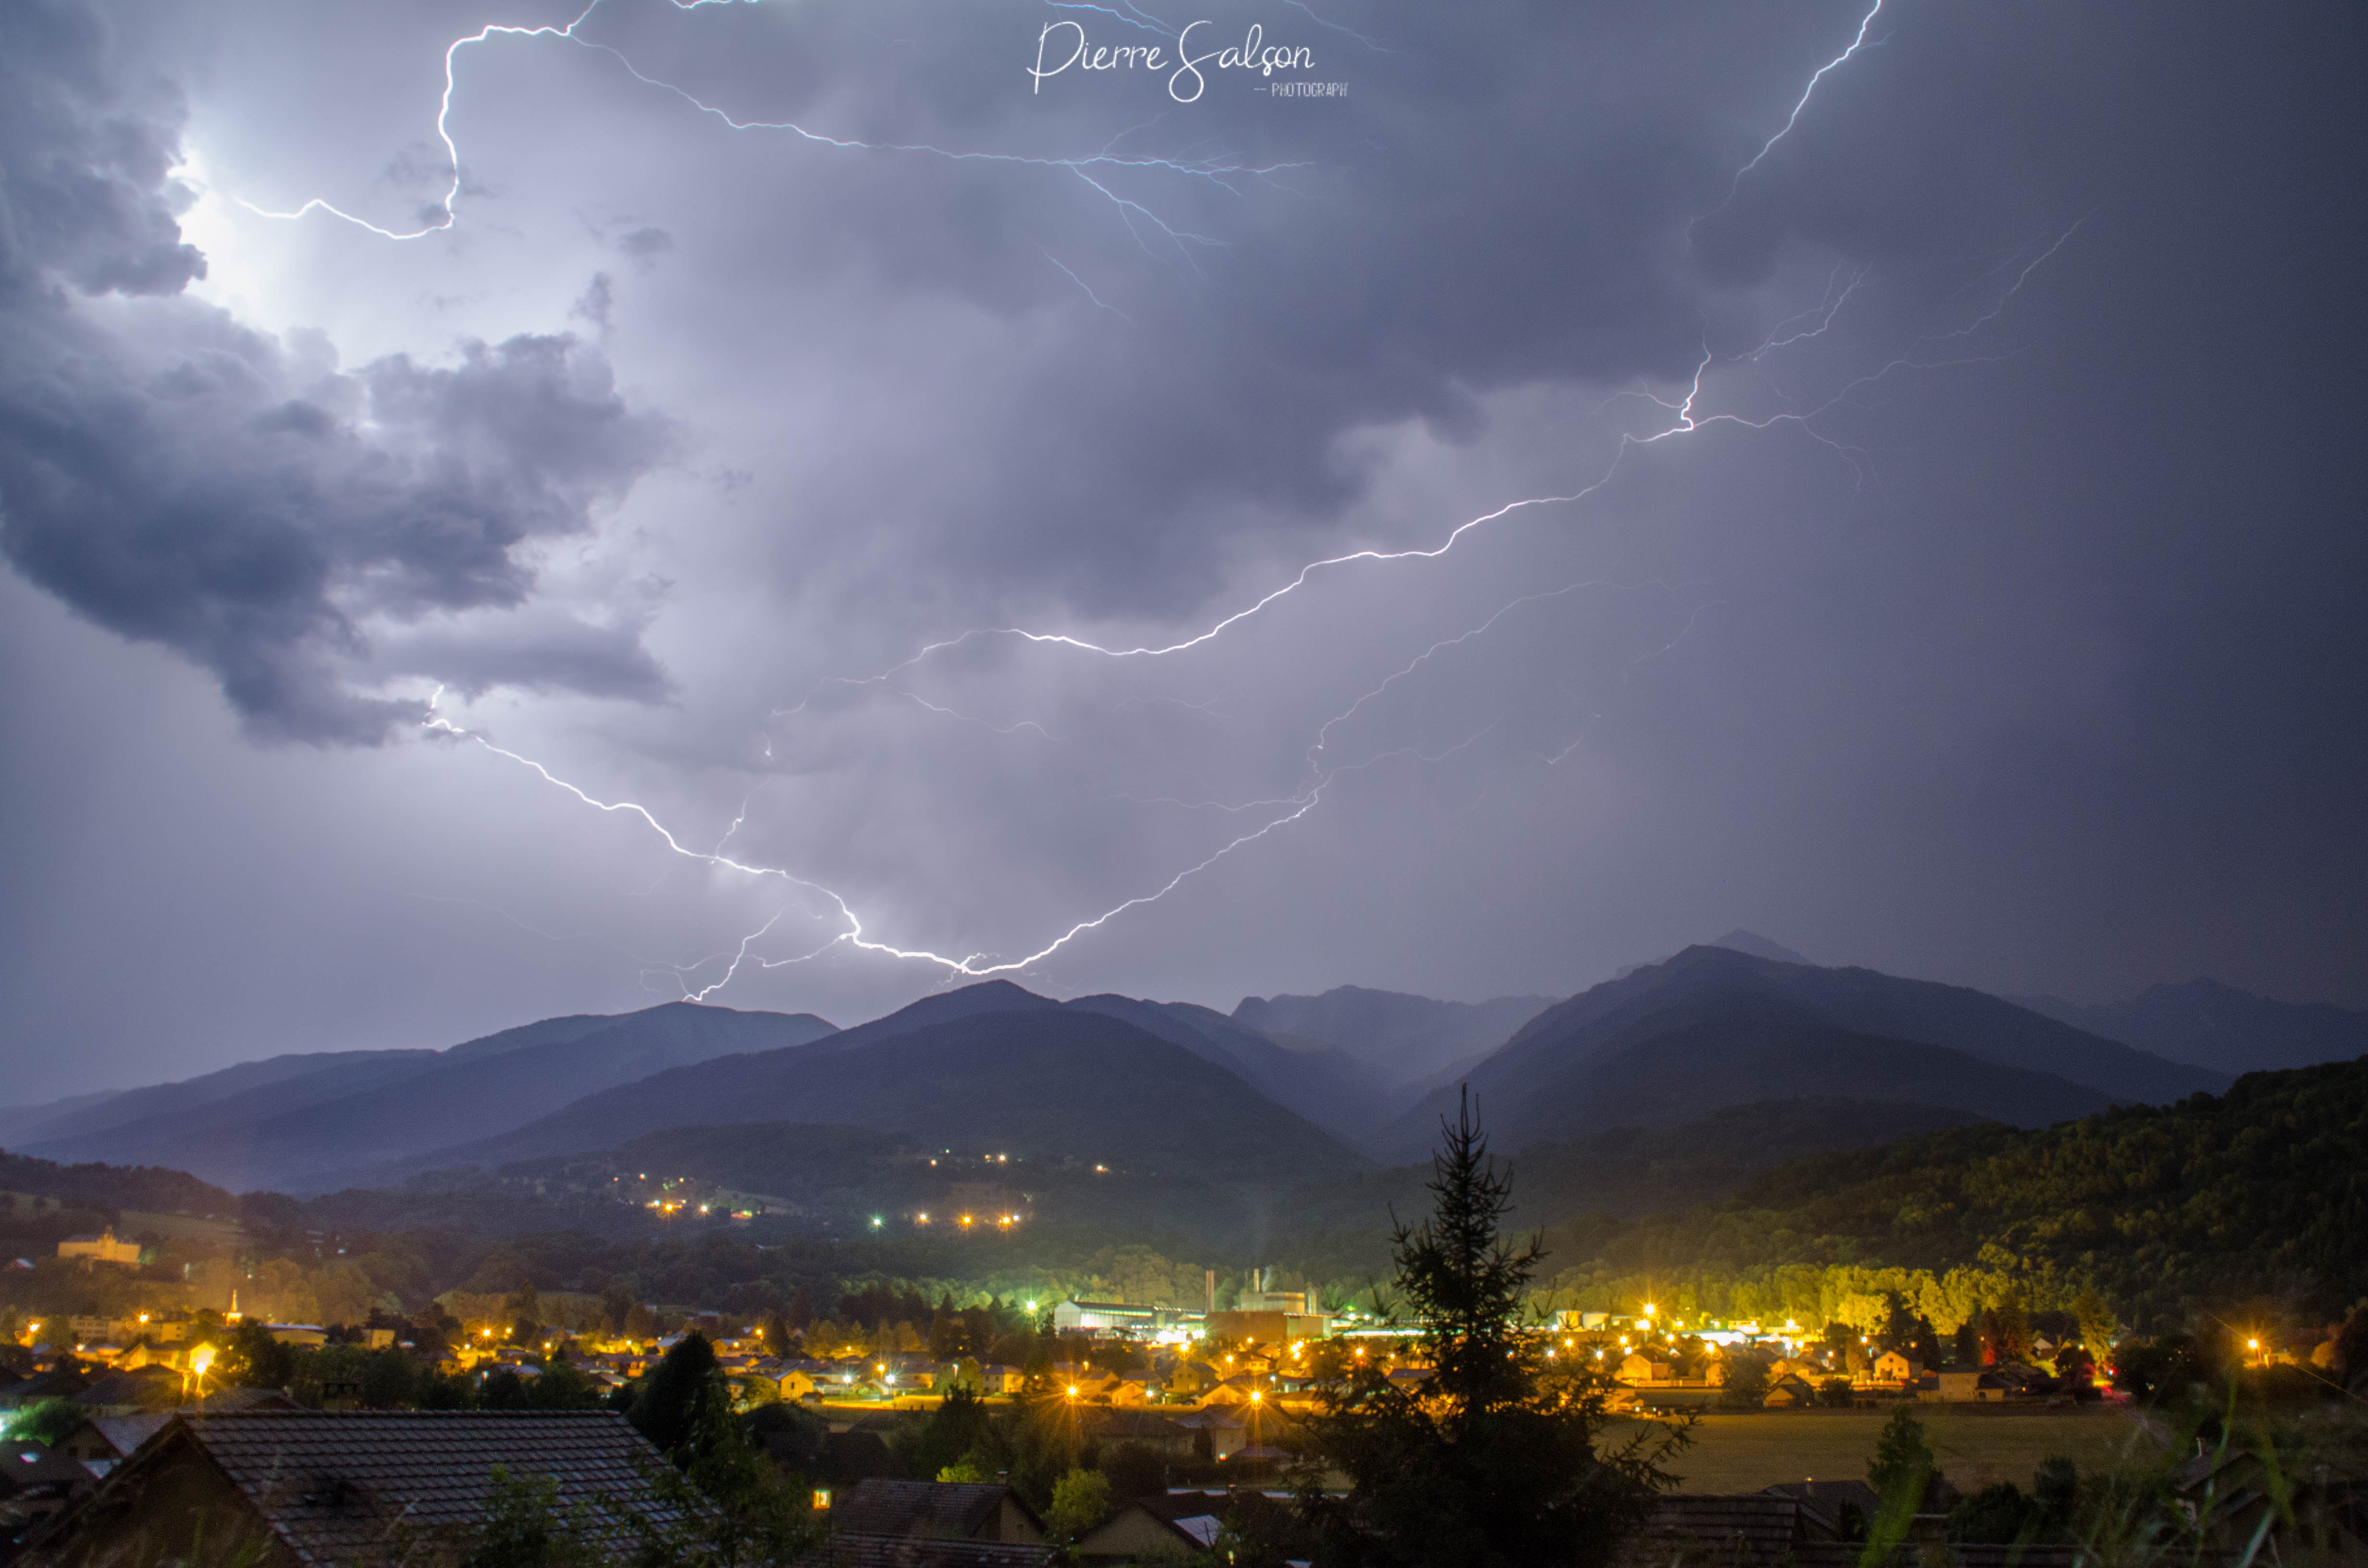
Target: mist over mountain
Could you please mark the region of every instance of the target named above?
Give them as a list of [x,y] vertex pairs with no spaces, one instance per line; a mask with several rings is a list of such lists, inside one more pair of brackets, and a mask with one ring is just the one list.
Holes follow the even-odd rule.
[[[1770,939],[1738,926],[1704,946],[1723,949],[1777,962],[1817,968],[1815,961]],[[1669,954],[1656,960],[1625,965],[1615,971],[1612,979],[1622,979],[1642,970],[1667,961],[1676,954]]]
[[1547,996],[1507,996],[1474,1004],[1441,1001],[1417,995],[1345,985],[1311,996],[1244,997],[1232,1014],[1233,1024],[1286,1042],[1333,1046],[1397,1084],[1423,1084],[1503,1044],[1512,1032],[1556,1001]]
[[1235,1025],[1223,1014],[1191,1004],[1142,1002],[1112,994],[1076,998],[1064,1005],[1074,1010],[1100,1012],[1124,1020],[1228,1070],[1280,1104],[1354,1144],[1401,1108],[1408,1096],[1374,1082],[1369,1064],[1355,1055],[1328,1043],[1275,1040]]
[[2169,1059],[2236,1075],[2257,1071],[2294,1068],[2350,1060],[2368,1053],[2368,1013],[2323,1003],[2291,1004],[2255,994],[2204,977],[2180,983],[2155,985],[2133,998],[2100,1006],[2084,1006],[2052,996],[2016,998],[2021,1005],[2097,1035],[2142,1048]]
[[63,1161],[162,1164],[234,1188],[304,1188],[325,1172],[415,1154],[438,1145],[514,1128],[595,1090],[754,1047],[805,1043],[834,1032],[828,1023],[813,1016],[755,1013],[676,1003],[616,1017],[583,1016],[540,1021],[445,1051],[335,1053],[240,1066],[202,1079],[119,1096],[94,1108],[100,1127],[27,1140],[24,1152]]

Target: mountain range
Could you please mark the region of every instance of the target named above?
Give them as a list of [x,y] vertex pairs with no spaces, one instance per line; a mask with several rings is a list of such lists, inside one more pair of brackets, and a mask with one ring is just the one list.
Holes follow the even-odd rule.
[[1862,971],[1782,963],[1726,948],[1700,946],[1595,987],[1543,1013],[1454,1085],[1435,1089],[1368,1142],[1385,1159],[1413,1159],[1435,1142],[1439,1121],[1465,1085],[1477,1098],[1498,1145],[1510,1151],[1619,1125],[1671,1126],[1727,1107],[1800,1096],[1873,1099],[1941,1108],[2014,1125],[2037,1126],[2090,1113],[2112,1103],[2159,1103],[2226,1085],[2225,1075],[2165,1061],[1975,991]]
[[1341,1051],[1381,1071],[1393,1085],[1419,1084],[1426,1087],[1502,1045],[1519,1028],[1558,1000],[1548,996],[1507,996],[1475,1004],[1451,1002],[1356,986],[1340,986],[1317,995],[1245,996],[1231,1015],[1230,1024],[1290,1046]]
[[[1349,986],[1314,996],[1247,997],[1233,1012],[1106,994],[1056,1001],[998,980],[940,994],[844,1030],[819,1018],[675,1003],[630,1014],[552,1018],[450,1048],[283,1056],[177,1083],[15,1113],[9,1146],[49,1160],[167,1165],[231,1188],[309,1192],[397,1185],[431,1170],[588,1156],[677,1129],[779,1124],[865,1130],[941,1148],[1281,1188],[1424,1157],[1460,1085],[1471,1087],[1500,1151],[1511,1153],[1631,1128],[1669,1128],[1780,1102],[1862,1105],[1872,1127],[1947,1125],[1968,1119],[2042,1126],[2121,1103],[2164,1103],[2226,1085],[2226,1075],[2094,1034],[2055,1017],[1968,989],[1768,956],[1790,951],[1743,931],[1627,972],[1565,1001],[1517,996],[1472,1005]],[[1793,1112],[1768,1110],[1770,1142],[1788,1137]],[[1816,1135],[1865,1140],[1869,1127]]]
[[2252,1071],[2294,1068],[2352,1059],[2368,1053],[2368,1013],[2324,1004],[2288,1004],[2248,993],[2210,979],[2198,979],[2181,983],[2158,985],[2123,1002],[2086,1006],[2051,996],[2017,998],[2023,1006],[2097,1035],[2142,1048],[2169,1059],[2237,1075]]
[[804,1043],[837,1032],[813,1015],[780,1015],[674,1003],[620,1017],[590,1015],[544,1020],[441,1051],[361,1051],[279,1057],[176,1084],[128,1092],[22,1131],[12,1140],[18,1151],[58,1161],[160,1165],[186,1170],[232,1189],[310,1189],[333,1174],[507,1130],[595,1091],[734,1052]]

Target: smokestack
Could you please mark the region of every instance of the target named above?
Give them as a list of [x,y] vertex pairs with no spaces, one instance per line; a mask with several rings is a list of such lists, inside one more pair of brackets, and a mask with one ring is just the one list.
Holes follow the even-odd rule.
[[1215,1311],[1216,1271],[1212,1267],[1205,1271],[1206,1301],[1205,1312],[1212,1315]]

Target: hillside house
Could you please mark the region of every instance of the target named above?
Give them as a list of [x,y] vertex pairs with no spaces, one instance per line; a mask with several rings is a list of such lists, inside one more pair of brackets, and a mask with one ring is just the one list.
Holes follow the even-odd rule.
[[98,1233],[70,1236],[57,1244],[57,1256],[62,1258],[80,1258],[88,1261],[136,1267],[141,1262],[142,1249],[137,1242],[119,1239],[110,1228]]

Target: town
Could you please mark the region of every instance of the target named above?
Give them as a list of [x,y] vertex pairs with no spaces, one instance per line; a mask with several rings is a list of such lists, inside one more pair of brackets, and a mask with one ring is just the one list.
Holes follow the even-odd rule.
[[[568,1506],[623,1510],[604,1530],[676,1532],[666,1550],[699,1562],[698,1509],[662,1483],[667,1456],[700,1474],[654,1390],[712,1387],[714,1411],[798,1515],[787,1537],[813,1562],[1184,1562],[1299,1550],[1298,1497],[1345,1483],[1324,1455],[1346,1389],[1367,1386],[1421,1407],[1440,1374],[1439,1330],[1278,1285],[1272,1268],[1204,1277],[1198,1304],[851,1293],[820,1315],[803,1299],[754,1323],[723,1311],[575,1293],[445,1291],[420,1312],[327,1324],[273,1322],[240,1311],[161,1305],[185,1290],[155,1279],[157,1245],[105,1230],[62,1236],[49,1260],[18,1259],[0,1274],[102,1295],[140,1287],[151,1311],[0,1319],[0,1410],[13,1462],[0,1477],[5,1561],[83,1565],[116,1560],[132,1539],[201,1528],[302,1553],[357,1540],[429,1496],[471,1497],[435,1548],[465,1554],[484,1517],[518,1505],[502,1475],[604,1476]],[[1508,1354],[1589,1409],[1601,1432],[1679,1432],[1709,1452],[1739,1431],[1731,1474],[1754,1449],[1780,1455],[1748,1490],[1660,1489],[1652,1495],[1634,1551],[1717,1555],[1746,1540],[1751,1562],[1853,1560],[1880,1514],[1883,1445],[1915,1453],[1927,1427],[1946,1420],[1954,1455],[1986,1419],[2027,1460],[2032,1419],[2059,1428],[2041,1448],[2097,1449],[2097,1429],[2160,1392],[2160,1355],[2125,1336],[2118,1361],[2110,1317],[2025,1310],[2009,1295],[1942,1335],[1896,1292],[1845,1320],[1729,1321],[1643,1300],[1624,1312],[1529,1308],[1504,1326]],[[1898,1539],[1966,1553],[2004,1529],[2034,1562],[2073,1564],[2078,1550],[2030,1540],[2033,1504],[1985,1468],[1946,1478],[1927,1451]],[[2218,1347],[2233,1375],[2356,1377],[2368,1369],[2368,1313],[2317,1344],[2244,1342]],[[255,1484],[257,1443],[323,1467],[298,1494]],[[1845,1429],[1867,1455],[1838,1473],[1793,1477],[1802,1454],[1829,1454]],[[2341,1536],[2345,1492],[2310,1500],[2305,1533]],[[324,1511],[318,1496],[344,1464],[372,1498]],[[2218,1460],[2180,1472],[2178,1487],[2207,1501],[2230,1473]],[[700,1206],[689,1187],[661,1180],[619,1201]],[[183,1217],[181,1252],[222,1243],[222,1222]],[[54,1202],[11,1194],[12,1213],[56,1215]]]

